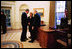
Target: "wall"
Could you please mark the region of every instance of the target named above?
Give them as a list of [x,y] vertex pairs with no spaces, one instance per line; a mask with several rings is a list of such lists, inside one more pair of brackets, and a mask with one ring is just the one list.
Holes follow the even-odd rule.
[[[48,1],[16,1],[16,5],[15,3],[16,7],[16,23],[19,23],[17,25],[19,25],[17,26],[21,28],[21,24],[20,23],[21,23],[20,19],[21,21],[21,16],[19,16],[19,10],[20,6],[24,4],[28,5],[30,11],[33,12],[33,8],[44,8],[44,17],[40,19],[42,20],[43,20],[43,21],[48,23],[49,21],[49,12],[50,2]],[[19,18],[18,19],[18,17],[19,17]]]
[[11,6],[11,21],[12,29],[20,29],[21,27],[21,21],[20,10],[19,10],[21,6],[21,5],[25,4],[28,5],[28,6],[31,12],[32,11],[33,13],[33,8],[44,8],[44,17],[40,19],[43,20],[45,23],[46,21],[49,25],[49,13],[50,5],[50,1],[11,1],[13,2],[9,1],[1,1],[1,6]]

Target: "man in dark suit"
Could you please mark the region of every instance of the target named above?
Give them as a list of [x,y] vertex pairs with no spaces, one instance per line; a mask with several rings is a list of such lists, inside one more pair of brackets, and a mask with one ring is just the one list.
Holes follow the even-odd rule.
[[68,12],[66,7],[65,9],[65,14],[64,18],[61,18],[60,28],[62,29],[67,28],[68,28]]
[[61,21],[60,28],[63,29],[68,27],[68,18],[61,18]]
[[30,16],[28,17],[28,21],[29,31],[31,35],[30,37],[32,40],[32,33],[33,35],[32,28],[34,19],[33,14],[34,13],[30,12]]
[[27,14],[29,13],[29,9],[26,9],[26,11],[22,13],[21,21],[22,25],[22,32],[21,37],[21,41],[26,41],[27,39],[26,35],[27,31]]
[[3,34],[7,33],[6,32],[6,15],[5,17],[4,12],[1,11],[0,21],[1,27],[2,25]]
[[40,26],[41,19],[39,13],[37,13],[36,9],[34,12],[34,20],[32,28],[32,37],[31,41],[28,42],[33,43],[34,41],[37,37],[38,29]]

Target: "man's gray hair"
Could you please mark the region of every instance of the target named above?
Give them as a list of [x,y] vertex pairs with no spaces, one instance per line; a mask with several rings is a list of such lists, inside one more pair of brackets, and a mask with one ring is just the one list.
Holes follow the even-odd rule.
[[38,11],[36,10],[35,10],[36,12]]

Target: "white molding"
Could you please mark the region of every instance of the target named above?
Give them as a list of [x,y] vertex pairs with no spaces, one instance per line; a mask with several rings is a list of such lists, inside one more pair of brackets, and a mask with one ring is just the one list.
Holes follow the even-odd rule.
[[10,2],[6,1],[1,1],[1,5],[14,5],[15,3],[16,2],[12,2],[8,1]]

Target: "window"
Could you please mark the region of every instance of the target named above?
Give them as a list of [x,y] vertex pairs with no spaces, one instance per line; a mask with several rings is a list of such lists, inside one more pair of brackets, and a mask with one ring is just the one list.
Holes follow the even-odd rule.
[[61,21],[61,17],[62,19],[65,15],[64,11],[65,13],[65,7],[66,1],[56,1],[56,9],[55,13],[56,21],[55,19],[56,24],[54,25],[60,25]]

